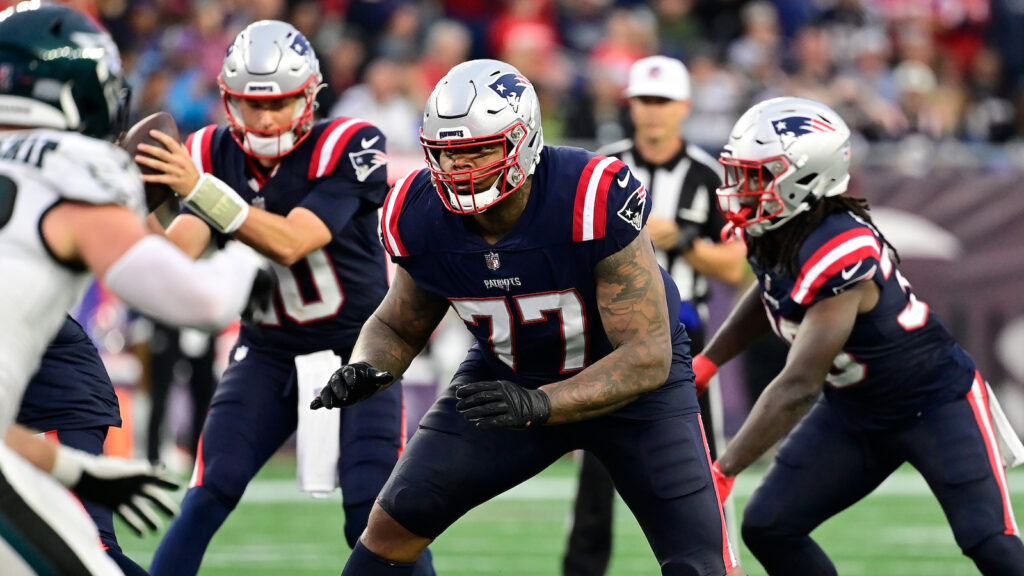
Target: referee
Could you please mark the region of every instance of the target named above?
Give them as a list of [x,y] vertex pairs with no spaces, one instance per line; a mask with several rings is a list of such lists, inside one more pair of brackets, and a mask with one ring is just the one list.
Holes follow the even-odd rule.
[[[660,264],[674,279],[682,300],[680,318],[692,340],[691,353],[695,355],[703,347],[709,277],[731,284],[739,283],[746,271],[745,248],[739,241],[720,243],[720,232],[726,223],[717,206],[716,189],[721,185],[720,166],[710,154],[683,139],[682,126],[690,111],[690,83],[688,70],[679,60],[662,56],[652,56],[633,63],[625,93],[635,129],[634,138],[611,143],[597,153],[621,159],[645,186],[653,203],[647,226]],[[584,451],[572,526],[563,565],[563,576],[600,576],[605,574],[611,554],[614,487],[610,477],[596,457]],[[719,387],[712,387],[700,398],[701,414],[712,459],[716,458],[715,429],[720,430],[721,406]]]

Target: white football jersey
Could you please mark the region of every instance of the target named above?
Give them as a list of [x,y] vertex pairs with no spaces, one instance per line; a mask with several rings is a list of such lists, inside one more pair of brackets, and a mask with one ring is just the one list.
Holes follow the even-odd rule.
[[122,204],[145,216],[143,187],[138,168],[127,152],[107,142],[76,133],[39,129],[0,132],[0,269],[4,278],[0,285],[0,431],[13,422],[25,387],[36,370],[47,345],[56,334],[68,310],[75,306],[92,276],[87,270],[72,268],[57,261],[41,238],[41,220],[48,210],[62,201],[76,201],[94,204]]

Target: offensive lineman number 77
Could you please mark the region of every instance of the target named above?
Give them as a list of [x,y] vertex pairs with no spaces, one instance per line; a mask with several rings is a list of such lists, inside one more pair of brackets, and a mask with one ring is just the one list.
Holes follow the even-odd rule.
[[[521,325],[553,320],[552,315],[557,316],[562,334],[562,372],[568,372],[584,368],[587,345],[583,303],[575,289],[566,291],[519,295],[512,297]],[[513,324],[513,313],[505,297],[478,299],[452,299],[451,304],[463,321],[470,325],[476,326],[481,318],[490,319],[490,341],[495,355],[512,369],[516,368],[515,336]]]

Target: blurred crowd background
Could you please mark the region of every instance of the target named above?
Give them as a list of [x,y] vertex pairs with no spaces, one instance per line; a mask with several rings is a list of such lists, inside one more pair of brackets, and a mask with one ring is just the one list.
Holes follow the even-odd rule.
[[539,88],[547,141],[601,145],[629,134],[622,93],[632,61],[657,53],[681,58],[693,74],[693,113],[685,131],[689,140],[716,152],[738,114],[755,101],[781,94],[808,96],[837,108],[866,143],[894,142],[909,138],[982,145],[1022,139],[1024,124],[1024,1],[1008,0],[306,0],[74,0],[105,23],[120,46],[133,86],[136,118],[158,109],[169,110],[186,132],[224,118],[215,80],[226,48],[236,33],[253,20],[271,18],[289,20],[314,43],[328,87],[320,94],[321,111],[328,115],[359,115],[378,123],[389,137],[389,153],[417,152],[421,106],[438,79],[453,65],[469,58],[496,57],[517,66]]
[[[1024,0],[94,0],[70,1],[104,23],[120,47],[133,90],[133,121],[161,109],[173,114],[183,135],[225,118],[216,80],[227,45],[241,29],[257,19],[282,19],[293,23],[315,46],[327,86],[318,96],[322,116],[358,116],[376,123],[387,136],[392,180],[423,164],[417,135],[426,96],[450,67],[469,58],[496,57],[517,66],[534,84],[541,99],[546,142],[594,149],[632,134],[627,103],[622,95],[632,62],[659,53],[680,58],[691,71],[692,111],[684,129],[686,139],[717,155],[737,117],[754,102],[777,95],[806,96],[835,107],[854,130],[854,192],[899,210],[889,230],[906,232],[900,240],[918,293],[945,317],[990,378],[1013,397],[1004,406],[1024,430],[1024,275],[1024,230],[1016,224],[1024,213],[1024,177]],[[134,397],[150,403],[148,458],[161,459],[160,414],[167,413],[177,443],[190,452],[204,411],[203,405],[190,406],[186,389],[197,371],[222,371],[231,334],[215,339],[142,327],[98,287],[85,321],[106,355],[115,382],[144,385],[151,395],[123,394],[123,404]],[[433,348],[453,354],[439,366],[407,373],[407,382],[425,384],[425,403],[465,348],[457,342]],[[729,428],[736,429],[755,393],[726,395]],[[913,224],[916,214],[954,235],[949,242]],[[718,288],[718,322],[728,309],[732,293]],[[194,422],[176,415],[197,412]]]

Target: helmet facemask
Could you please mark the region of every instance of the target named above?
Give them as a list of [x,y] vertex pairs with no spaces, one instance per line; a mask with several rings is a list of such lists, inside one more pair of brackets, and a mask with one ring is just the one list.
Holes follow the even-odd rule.
[[[232,129],[231,134],[239,145],[251,156],[262,159],[277,159],[286,155],[301,143],[309,133],[314,121],[314,113],[316,109],[315,97],[319,88],[315,78],[310,78],[306,85],[297,93],[257,97],[231,92],[222,81],[219,81],[228,122]],[[265,129],[249,128],[245,123],[240,100],[246,99],[251,101],[290,98],[295,98],[294,109],[291,121],[288,125]]]
[[[291,24],[274,20],[264,20],[253,23],[239,34],[227,51],[218,80],[222,98],[232,135],[248,155],[261,159],[274,160],[288,154],[308,136],[313,125],[316,106],[315,98],[323,83],[318,60],[307,39]],[[296,98],[293,116],[287,125],[268,129],[246,126],[241,107],[241,100],[262,101]]]
[[782,214],[786,206],[780,197],[778,183],[790,175],[793,171],[787,159],[781,156],[759,160],[747,160],[734,158],[723,154],[720,161],[724,168],[724,185],[716,191],[720,210],[728,221],[737,228],[745,228],[750,235],[756,236],[781,224],[784,220],[772,221]]
[[[439,194],[447,209],[457,214],[469,214],[482,212],[521,187],[526,180],[527,175],[519,161],[519,152],[524,142],[527,131],[521,122],[517,122],[499,133],[480,138],[464,138],[436,140],[420,135],[427,162]],[[468,153],[475,148],[497,147],[501,156],[495,161],[479,167],[461,170],[442,170],[441,157],[445,151]],[[490,176],[496,176],[488,188],[477,190]]]

